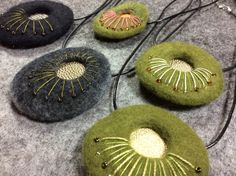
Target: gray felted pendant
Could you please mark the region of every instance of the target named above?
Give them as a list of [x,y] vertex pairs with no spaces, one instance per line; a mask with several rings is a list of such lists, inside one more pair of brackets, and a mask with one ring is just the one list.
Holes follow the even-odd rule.
[[12,8],[5,13],[0,17],[0,44],[12,48],[31,48],[49,44],[53,42],[65,34],[69,29],[73,23],[73,13],[71,9],[63,4],[51,1],[33,1],[31,2],[23,3],[16,6]]
[[83,146],[83,157],[88,175],[93,176],[111,176],[115,175],[134,176],[208,176],[209,164],[207,151],[202,141],[192,129],[186,124],[172,114],[163,109],[148,105],[137,105],[117,110],[107,117],[98,122],[87,132]]
[[19,111],[26,115],[33,120],[49,122],[60,121],[72,118],[81,114],[95,105],[102,97],[107,89],[110,85],[111,77],[110,66],[104,55],[88,48],[68,48],[66,49],[61,49],[43,56],[30,63],[17,73],[13,81],[11,90],[13,102]]
[[93,27],[95,34],[101,37],[112,39],[124,39],[135,35],[143,31],[145,28],[147,24],[149,16],[148,10],[146,6],[144,4],[135,2],[129,2],[114,7],[108,10],[102,12],[98,14],[95,18],[93,22]]
[[167,42],[154,46],[146,51],[138,60],[136,64],[136,73],[143,86],[159,97],[177,104],[192,106],[200,105],[208,103],[214,100],[222,93],[223,87],[223,73],[220,64],[215,58],[199,47],[182,42]]

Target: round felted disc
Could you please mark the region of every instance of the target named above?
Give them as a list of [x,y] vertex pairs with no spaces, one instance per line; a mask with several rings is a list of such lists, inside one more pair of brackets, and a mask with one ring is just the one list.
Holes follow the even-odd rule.
[[11,48],[31,48],[49,44],[53,42],[62,36],[68,31],[71,26],[73,22],[73,13],[70,8],[60,3],[49,1],[33,1],[31,2],[23,3],[12,8],[5,13],[0,17],[0,44],[4,45]]
[[111,78],[110,66],[104,55],[88,48],[68,48],[66,49],[62,49],[43,56],[30,63],[17,73],[13,81],[11,90],[13,102],[19,111],[26,115],[33,120],[40,121],[51,122],[64,120],[72,118],[81,114],[95,105],[102,97],[109,86]]
[[117,110],[107,117],[99,121],[90,129],[86,135],[83,146],[83,157],[88,174],[86,175],[95,176],[114,175],[137,176],[156,176],[208,176],[209,164],[207,151],[202,141],[190,127],[170,113],[162,109],[147,105],[137,105]]
[[154,46],[146,51],[138,60],[136,64],[136,72],[139,79],[144,86],[153,93],[158,96],[162,98],[177,104],[193,106],[205,104],[210,102],[217,98],[221,93],[223,89],[223,75],[221,67],[217,60],[215,58],[199,47],[182,42],[167,42]]
[[124,39],[135,35],[141,32],[145,29],[149,16],[148,10],[146,6],[144,4],[135,2],[128,2],[130,3],[125,3],[121,5],[116,6],[108,10],[104,11],[103,11],[96,16],[93,22],[93,27],[95,34],[96,34],[101,37],[112,39]]

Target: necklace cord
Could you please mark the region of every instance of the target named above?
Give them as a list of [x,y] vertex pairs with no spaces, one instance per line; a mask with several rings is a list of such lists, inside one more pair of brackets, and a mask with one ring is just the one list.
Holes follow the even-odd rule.
[[[235,75],[234,85],[235,85],[234,87],[233,100],[228,116],[224,126],[216,138],[209,143],[206,147],[207,149],[211,149],[214,146],[221,140],[229,126],[231,121],[233,117],[233,114],[235,110],[236,104],[236,77]],[[226,97],[225,105],[229,104],[228,103],[230,91],[229,92],[231,80],[228,84],[228,86],[227,99]],[[236,57],[236,45],[235,45],[233,57],[233,62],[235,61]],[[229,79],[230,81],[233,74],[233,71],[231,71],[229,77]],[[227,111],[227,108],[225,108],[223,113],[224,115],[228,113],[224,111]]]

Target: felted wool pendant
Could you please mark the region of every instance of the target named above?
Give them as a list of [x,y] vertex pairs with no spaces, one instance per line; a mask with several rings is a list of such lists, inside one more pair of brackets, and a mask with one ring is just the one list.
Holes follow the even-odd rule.
[[202,141],[192,129],[172,114],[163,109],[148,105],[136,105],[114,111],[112,114],[96,123],[88,132],[85,138],[83,148],[83,156],[88,175],[93,176],[101,176],[108,175],[112,176],[116,175],[135,176],[175,176],[179,175],[186,176],[208,176],[209,164],[207,151]]
[[103,11],[96,16],[93,22],[93,27],[95,34],[96,34],[101,37],[112,39],[124,39],[135,35],[143,31],[146,27],[149,16],[148,10],[146,6],[144,4],[135,2],[128,2],[130,3],[125,3],[121,5],[116,6],[108,10],[104,11]]
[[38,121],[52,122],[65,120],[72,118],[81,114],[96,104],[102,97],[107,89],[110,85],[111,77],[110,66],[104,55],[88,48],[69,48],[65,49],[61,49],[43,56],[30,63],[17,73],[13,81],[11,92],[12,92],[12,99],[18,110],[32,119]]
[[69,29],[73,23],[73,13],[70,8],[60,3],[55,2],[51,1],[33,1],[31,2],[23,3],[12,8],[5,13],[0,17],[0,44],[4,45],[11,48],[31,48],[49,44],[53,42],[65,34]]
[[220,65],[216,59],[201,48],[182,42],[167,42],[154,46],[146,51],[138,60],[136,64],[136,71],[137,75],[143,86],[159,97],[177,104],[184,105],[193,106],[205,104],[210,102],[217,98],[221,93],[223,89],[223,74]]

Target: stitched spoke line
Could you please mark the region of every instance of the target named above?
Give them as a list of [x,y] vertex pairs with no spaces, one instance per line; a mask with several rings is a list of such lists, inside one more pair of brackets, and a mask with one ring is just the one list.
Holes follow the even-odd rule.
[[[65,53],[63,57],[60,56],[58,60],[47,61],[46,63],[42,64],[41,65],[39,70],[35,71],[31,71],[31,73],[28,77],[29,81],[30,81],[29,85],[30,87],[33,83],[34,90],[33,91],[34,95],[37,95],[42,89],[46,89],[47,91],[47,95],[46,93],[45,100],[46,100],[56,91],[58,91],[58,102],[62,102],[65,97],[65,92],[69,92],[71,97],[73,98],[77,96],[76,92],[78,89],[82,92],[84,92],[87,87],[91,82],[95,80],[95,74],[93,73],[98,73],[99,66],[98,65],[96,59],[93,55],[89,53],[81,54],[81,52],[72,52],[70,53]],[[72,78],[67,80],[60,77],[58,77],[57,72],[62,66],[62,65],[67,63],[71,61],[71,59],[76,61],[74,62],[84,63],[86,67],[84,73],[78,77],[74,79],[74,78],[70,76],[68,77]],[[75,68],[71,67],[69,68],[71,72],[83,72],[82,68],[77,68],[81,70],[75,70]],[[54,80],[55,78],[55,81],[51,84],[52,80]],[[59,87],[59,92],[58,90]]]
[[138,176],[136,175],[149,176],[190,176],[189,174],[194,172],[199,173],[201,172],[201,169],[196,167],[190,162],[182,157],[176,154],[172,153],[168,153],[165,158],[160,159],[150,158],[145,157],[140,155],[129,145],[129,141],[125,138],[119,137],[105,137],[101,138],[95,138],[95,142],[103,148],[104,148],[100,153],[99,150],[96,154],[98,157],[107,158],[102,164],[102,168],[105,169],[110,166],[113,170],[111,175],[117,175]]
[[[184,92],[185,93],[192,91],[198,91],[201,87],[202,89],[207,86],[211,85],[211,77],[215,75],[209,70],[205,68],[201,68],[201,67],[194,69],[190,70],[190,66],[186,64],[184,64],[184,61],[178,60],[174,60],[170,62],[170,64],[164,59],[161,58],[149,57],[148,62],[148,66],[146,70],[152,74],[156,79],[157,83],[164,83],[164,84],[172,86],[175,91],[179,90]],[[174,66],[170,65],[174,63],[175,64]]]
[[133,28],[135,28],[141,25],[142,24],[142,20],[137,16],[134,15],[136,14],[133,14],[132,10],[125,10],[127,11],[122,10],[118,12],[112,11],[113,10],[109,10],[105,12],[104,12],[101,17],[100,20],[101,25],[107,28],[107,29],[111,29],[116,31],[121,30],[129,30]]
[[[49,20],[48,21],[48,17],[46,18],[41,19],[37,20],[33,20],[26,16],[26,13],[24,9],[20,8],[19,9],[15,9],[15,10],[7,14],[5,15],[7,16],[2,16],[6,19],[5,22],[6,23],[0,24],[1,29],[6,29],[6,30],[11,32],[14,35],[18,32],[21,27],[22,29],[21,31],[23,34],[27,32],[32,21],[32,30],[33,34],[37,34],[36,29],[37,31],[37,27],[39,27],[43,36],[46,35],[46,26],[44,25],[47,25],[50,31],[53,32],[54,30],[53,26]],[[38,26],[37,24],[38,22]]]

